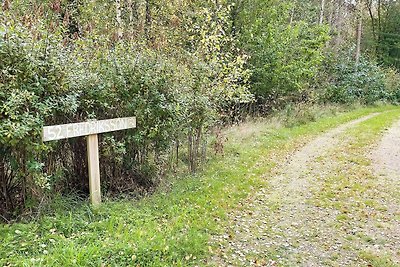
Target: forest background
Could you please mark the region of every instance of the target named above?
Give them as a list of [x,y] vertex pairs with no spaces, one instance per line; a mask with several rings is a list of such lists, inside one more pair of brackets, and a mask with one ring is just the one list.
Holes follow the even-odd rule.
[[356,103],[371,104],[380,101],[398,103],[400,99],[400,2],[393,0],[308,0],[222,0],[218,1],[162,0],[43,0],[2,0],[0,18],[0,214],[3,219],[8,220],[32,211],[58,194],[71,193],[87,196],[88,187],[85,139],[77,138],[43,144],[41,134],[42,126],[128,116],[137,116],[138,129],[106,134],[101,137],[101,169],[103,191],[110,196],[128,195],[136,198],[151,192],[172,173],[177,172],[185,165],[191,173],[199,170],[206,160],[209,136],[214,135],[214,147],[218,153],[224,142],[220,129],[225,125],[238,122],[249,116],[265,116],[277,110],[306,110],[308,106],[332,104],[349,105]]

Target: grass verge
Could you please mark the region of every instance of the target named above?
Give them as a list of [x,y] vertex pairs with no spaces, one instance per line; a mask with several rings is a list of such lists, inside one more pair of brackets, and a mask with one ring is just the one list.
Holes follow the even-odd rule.
[[395,107],[376,107],[359,109],[333,117],[324,117],[314,122],[288,128],[280,127],[274,122],[251,123],[235,127],[228,131],[229,140],[226,146],[226,157],[212,159],[203,173],[175,181],[170,192],[161,191],[140,201],[123,200],[106,202],[99,208],[93,209],[84,203],[62,198],[53,205],[54,211],[50,214],[30,223],[18,223],[0,226],[0,265],[5,266],[193,266],[204,263],[204,259],[215,249],[207,245],[212,234],[217,233],[226,225],[225,219],[227,212],[236,208],[238,203],[258,188],[265,187],[268,183],[261,177],[272,168],[274,163],[270,160],[273,154],[282,155],[322,132],[343,123],[371,113],[393,109]]

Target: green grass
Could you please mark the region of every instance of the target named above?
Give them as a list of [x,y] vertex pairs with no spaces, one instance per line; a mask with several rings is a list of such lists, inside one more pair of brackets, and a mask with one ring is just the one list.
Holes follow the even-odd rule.
[[369,262],[369,266],[378,267],[394,267],[399,266],[392,262],[391,257],[387,255],[377,255],[371,252],[364,251],[360,253],[360,257],[366,261]]
[[397,109],[393,107],[376,107],[359,109],[332,117],[324,117],[303,125],[287,128],[278,126],[270,121],[250,123],[228,130],[229,141],[226,145],[226,157],[215,157],[208,164],[203,173],[175,180],[169,191],[160,190],[155,194],[139,201],[122,200],[118,201],[106,201],[100,208],[92,209],[84,202],[71,199],[61,198],[52,205],[54,210],[36,221],[0,226],[0,266],[169,266],[184,266],[205,265],[204,260],[215,248],[208,245],[212,234],[219,233],[226,225],[227,213],[238,207],[238,203],[259,188],[268,186],[264,178],[275,164],[271,160],[272,155],[279,157],[292,150],[323,131],[372,112]]

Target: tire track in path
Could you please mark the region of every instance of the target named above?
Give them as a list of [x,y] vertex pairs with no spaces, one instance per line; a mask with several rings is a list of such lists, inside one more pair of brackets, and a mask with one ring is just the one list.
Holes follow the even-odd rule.
[[376,254],[376,250],[382,255],[390,255],[390,257],[396,264],[400,266],[400,179],[400,120],[388,129],[378,144],[371,149],[370,156],[373,171],[375,178],[376,188],[380,188],[379,196],[375,201],[383,208],[379,220],[373,219],[368,220],[365,227],[365,234],[375,240],[380,240],[378,247],[368,247],[372,254]]
[[[276,169],[276,175],[268,178],[270,186],[266,189],[262,189],[242,204],[246,212],[236,212],[230,215],[231,225],[227,230],[225,234],[214,238],[213,242],[220,244],[220,250],[211,261],[211,265],[220,266],[275,266],[276,262],[283,264],[296,264],[296,266],[320,266],[330,259],[336,257],[336,253],[344,243],[337,237],[331,227],[338,214],[332,210],[323,209],[307,203],[312,196],[310,186],[318,182],[318,178],[328,175],[335,167],[335,161],[320,161],[321,156],[329,158],[329,151],[343,144],[343,140],[339,138],[348,129],[379,114],[375,113],[344,124],[323,134],[307,144],[290,156],[288,161],[281,164]],[[353,261],[353,255],[340,255],[341,259],[340,264],[347,265]],[[265,259],[276,259],[273,261],[265,262]]]
[[375,150],[371,153],[372,157],[374,170],[376,174],[385,176],[400,180],[400,121],[398,121],[389,129],[380,142]]

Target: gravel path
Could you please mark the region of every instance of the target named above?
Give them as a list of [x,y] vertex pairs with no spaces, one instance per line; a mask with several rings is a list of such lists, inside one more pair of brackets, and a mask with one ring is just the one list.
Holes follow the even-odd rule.
[[[375,220],[367,220],[365,233],[375,240],[380,240],[380,247],[378,247],[379,254],[386,254],[395,260],[396,266],[400,266],[400,178],[400,120],[390,128],[389,127],[381,140],[376,147],[373,147],[370,154],[371,156],[373,171],[376,177],[376,187],[380,189],[379,195],[385,196],[377,199],[376,200],[384,210],[383,214],[379,217],[378,222]],[[370,250],[374,249],[370,247]]]
[[399,179],[400,175],[400,120],[394,126],[390,128],[384,136],[381,141],[373,152],[372,155],[374,169],[377,174]]
[[[270,188],[260,190],[241,204],[243,208],[241,212],[236,212],[230,215],[231,224],[224,235],[215,237],[213,241],[221,246],[219,250],[211,261],[211,265],[218,266],[355,266],[359,260],[356,252],[352,249],[346,249],[351,243],[341,231],[346,231],[350,234],[355,234],[357,225],[338,230],[337,219],[340,214],[338,209],[320,207],[310,202],[315,190],[321,190],[320,182],[337,171],[337,165],[332,154],[334,149],[339,149],[352,140],[340,137],[348,129],[377,115],[373,114],[347,123],[322,135],[309,143],[289,157],[287,162],[280,163],[273,177],[266,177],[270,182]],[[399,167],[399,150],[393,152],[393,142],[399,143],[399,129],[394,129],[395,136],[386,137],[382,142],[381,159],[385,159],[381,164],[387,165],[391,170]],[[389,149],[394,157],[387,161],[386,156]],[[400,123],[396,126],[400,128]]]

